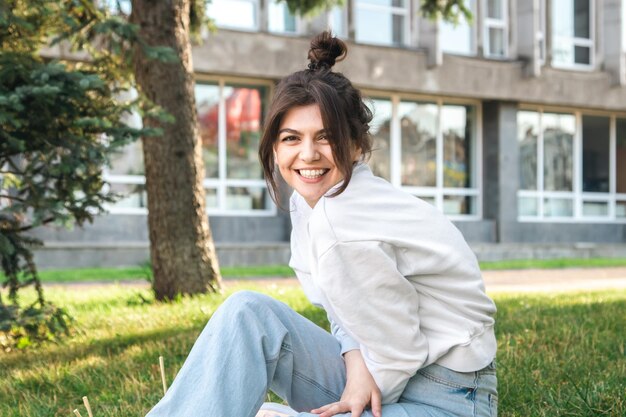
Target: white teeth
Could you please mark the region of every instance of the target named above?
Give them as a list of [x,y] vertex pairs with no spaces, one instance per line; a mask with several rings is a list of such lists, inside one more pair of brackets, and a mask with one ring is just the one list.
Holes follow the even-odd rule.
[[323,175],[323,174],[327,171],[323,169],[318,169],[314,170],[299,170],[300,175],[306,178],[311,179],[317,178]]

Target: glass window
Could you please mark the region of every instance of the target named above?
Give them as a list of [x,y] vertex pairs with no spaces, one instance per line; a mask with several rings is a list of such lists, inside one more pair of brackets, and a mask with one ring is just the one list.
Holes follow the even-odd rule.
[[110,186],[110,191],[121,196],[114,204],[115,209],[128,209],[147,208],[147,193],[145,188],[145,184],[111,183]]
[[609,213],[608,206],[608,202],[584,201],[583,204],[583,216],[590,217],[607,217]]
[[347,28],[346,13],[346,9],[342,7],[333,7],[330,12],[329,21],[329,27],[336,36],[343,37],[347,37]]
[[289,11],[286,3],[282,2],[278,3],[277,0],[273,0],[269,2],[268,17],[268,28],[270,32],[283,33],[297,33],[296,17],[291,13]]
[[539,26],[536,35],[536,41],[538,42],[539,54],[539,59],[542,64],[545,60],[546,52],[546,43],[545,39],[546,27],[546,0],[540,0],[539,5]]
[[208,4],[207,11],[207,15],[214,20],[217,26],[236,29],[251,30],[258,30],[259,23],[258,16],[258,0],[213,0]]
[[575,130],[575,116],[571,114],[565,114],[543,113],[543,142],[544,164],[544,190],[549,191],[573,191],[573,145]]
[[409,19],[408,10],[408,0],[356,0],[355,15],[355,38],[357,42],[386,45],[404,45],[408,42],[407,33]]
[[626,194],[626,119],[617,118],[616,123],[616,192],[622,194]]
[[392,118],[392,103],[388,100],[383,100],[375,99],[371,100],[374,117],[370,125],[370,133],[373,141],[372,148],[372,152],[369,164],[374,174],[390,181],[390,137]]
[[444,152],[443,153],[443,176],[444,182],[443,186],[447,188],[470,188],[473,184],[472,166],[473,140],[473,107],[469,106],[449,105],[444,105],[442,108],[441,120]]
[[550,198],[546,198],[544,201],[544,211],[543,215],[546,217],[573,217],[573,200],[569,199]]
[[507,0],[486,0],[484,25],[485,41],[485,56],[490,57],[506,57],[508,48],[508,21]]
[[539,211],[538,208],[538,199],[535,197],[518,197],[518,214],[521,216],[537,216]]
[[443,202],[443,212],[448,215],[469,215],[476,214],[476,210],[475,197],[465,196],[453,196],[445,195]]
[[200,84],[196,84],[195,93],[198,116],[199,133],[202,144],[202,152],[205,168],[205,178],[218,178],[218,135],[220,88],[218,85]]
[[208,209],[224,211],[242,211],[267,210],[271,208],[267,193],[267,188],[263,179],[262,169],[257,156],[261,134],[263,114],[268,94],[268,87],[248,85],[197,83],[195,89],[199,128],[206,174],[205,187],[207,188],[206,205]]
[[588,66],[592,64],[593,47],[592,26],[592,0],[553,0],[552,26],[553,34],[553,43],[552,58],[554,66],[566,67],[570,67],[578,65],[583,65]]
[[226,209],[231,210],[247,211],[254,210],[261,210],[266,208],[267,202],[267,191],[265,187],[227,187],[226,204]]
[[616,204],[616,217],[620,219],[626,219],[626,201],[618,201]]
[[262,133],[261,129],[262,117],[262,97],[265,96],[263,88],[256,88],[224,86],[226,121],[227,165],[227,177],[239,179],[262,179],[263,175],[257,154]]
[[582,168],[582,189],[586,192],[609,192],[610,142],[610,117],[582,116],[583,137]]
[[520,154],[519,171],[520,169],[519,186],[521,190],[537,190],[537,146],[539,135],[539,113],[528,111],[519,111],[517,115],[518,137],[519,150]]
[[402,185],[430,187],[436,186],[436,165],[438,117],[438,105],[433,103],[413,103],[401,102],[399,108],[399,114],[401,130],[401,152],[402,156],[401,171],[401,179]]
[[[442,51],[446,53],[465,55],[476,55],[476,46],[474,28],[465,18],[461,16],[457,25],[452,23],[439,20],[439,38]],[[471,4],[473,7],[473,0],[472,0]]]

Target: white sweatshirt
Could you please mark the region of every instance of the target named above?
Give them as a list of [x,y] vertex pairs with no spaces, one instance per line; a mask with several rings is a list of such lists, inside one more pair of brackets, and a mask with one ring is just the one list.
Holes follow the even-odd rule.
[[486,295],[477,260],[460,233],[446,217],[431,205],[394,187],[383,179],[374,176],[367,165],[358,163],[346,191],[335,197],[322,197],[312,210],[297,192],[292,195],[290,204],[292,225],[290,266],[294,269],[305,293],[312,303],[322,306],[328,313],[333,333],[342,344],[342,353],[354,349],[360,349],[367,366],[382,393],[384,404],[397,402],[409,379],[420,369],[435,362],[458,372],[476,371],[488,365],[495,358],[496,342],[493,329],[495,305]]

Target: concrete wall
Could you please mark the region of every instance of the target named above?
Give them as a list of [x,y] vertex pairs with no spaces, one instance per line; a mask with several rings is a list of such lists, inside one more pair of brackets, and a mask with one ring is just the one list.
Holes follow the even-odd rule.
[[[573,71],[543,68],[539,77],[526,77],[525,62],[516,60],[503,61],[448,55],[444,54],[442,66],[429,67],[427,53],[424,49],[397,48],[349,43],[349,54],[347,60],[337,64],[336,69],[342,71],[356,84],[363,88],[437,95],[543,104],[548,105],[581,107],[590,109],[625,110],[626,88],[615,88],[612,75],[603,71]],[[198,73],[277,79],[291,72],[303,69],[307,66],[306,56],[309,46],[309,37],[290,37],[261,33],[232,32],[221,28],[217,33],[209,35],[202,46],[195,47],[193,51],[194,67]]]

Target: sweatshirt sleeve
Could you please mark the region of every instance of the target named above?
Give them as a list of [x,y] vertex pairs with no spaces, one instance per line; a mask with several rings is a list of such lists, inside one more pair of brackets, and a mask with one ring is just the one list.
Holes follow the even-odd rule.
[[408,381],[425,362],[428,355],[428,343],[420,329],[418,292],[398,270],[395,254],[391,246],[379,241],[358,241],[354,242],[338,242],[320,254],[314,254],[317,258],[315,274],[327,298],[329,316],[359,345],[366,364],[381,392],[384,404],[397,402]]
[[330,315],[327,315],[330,323],[332,335],[338,340],[341,346],[341,355],[342,355],[349,351],[359,349],[359,343],[351,337],[334,321]]

